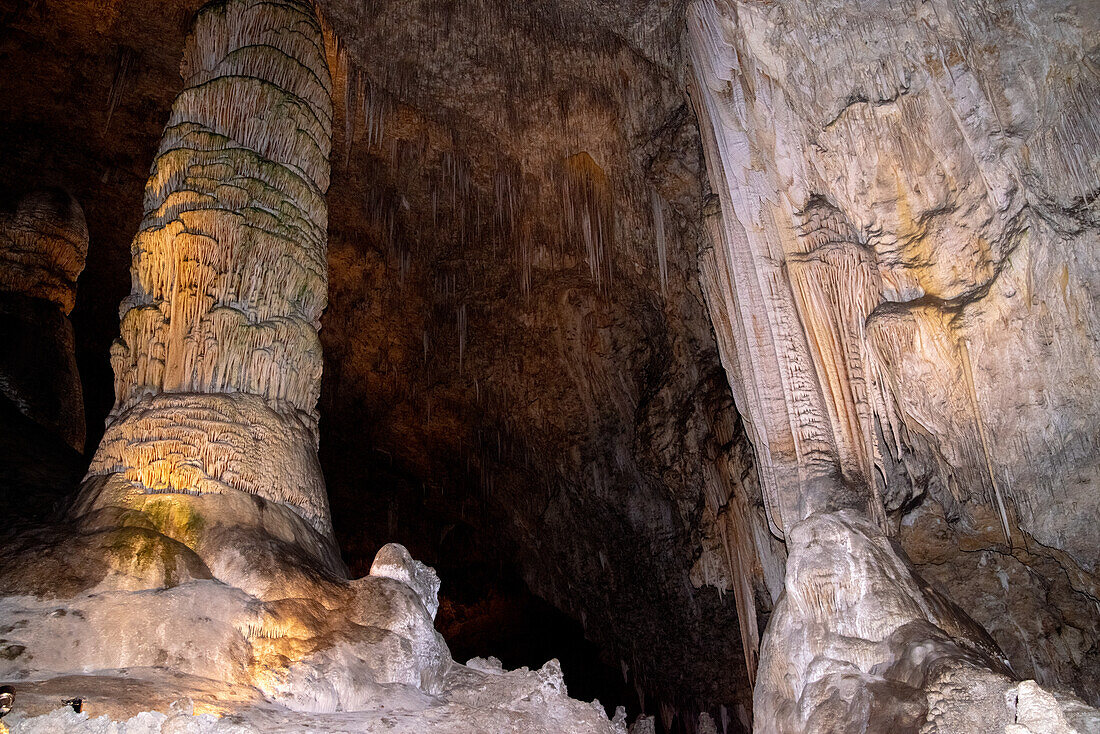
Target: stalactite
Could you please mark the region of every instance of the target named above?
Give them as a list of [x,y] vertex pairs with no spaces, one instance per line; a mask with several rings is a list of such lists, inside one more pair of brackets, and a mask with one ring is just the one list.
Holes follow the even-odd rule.
[[564,209],[566,235],[581,243],[592,279],[598,286],[611,284],[613,269],[611,258],[614,244],[614,211],[611,187],[606,173],[586,151],[566,158],[562,186],[562,197]]
[[[976,489],[996,501],[978,424],[978,409],[969,387],[973,381],[965,372],[965,359],[960,341],[950,318],[928,304],[912,307],[885,303],[872,313],[867,322],[868,355],[873,372],[878,375],[882,424],[900,441],[903,436],[910,437],[904,452],[898,443],[892,449],[907,462],[912,451],[926,446],[933,455],[940,481],[952,494],[956,502],[966,501]],[[924,383],[924,391],[916,394],[902,389],[902,385],[916,380]]]
[[810,352],[826,406],[841,470],[849,483],[866,488],[868,512],[886,529],[885,512],[875,484],[874,468],[878,452],[871,392],[876,385],[869,378],[868,361],[865,351],[864,323],[881,299],[878,273],[873,253],[869,252],[858,242],[854,230],[836,207],[819,197],[813,197],[799,214],[802,220],[795,252],[790,253],[785,261],[801,322],[809,338]]
[[467,318],[466,305],[462,304],[458,306],[456,316],[456,324],[458,348],[459,370],[462,370],[466,348],[467,330]]
[[664,214],[664,205],[658,192],[653,189],[651,196],[656,246],[658,259],[658,268],[659,278],[662,295],[667,295],[668,272],[667,265],[667,249]]
[[759,571],[764,565],[758,545],[758,534],[754,531],[744,487],[733,474],[733,463],[724,459],[704,464],[704,497],[706,508],[702,521],[704,531],[715,535],[718,548],[705,544],[692,578],[693,583],[717,587],[721,596],[727,588],[732,588],[737,615],[746,671],[751,685],[755,679],[760,639],[754,585],[765,582]]
[[124,94],[129,74],[135,58],[135,54],[133,50],[127,47],[120,47],[117,67],[113,78],[108,96],[108,106],[104,131],[104,135],[108,131],[115,112]]
[[973,369],[970,358],[970,349],[966,341],[962,340],[960,344],[960,351],[962,359],[963,371],[966,378],[967,392],[970,398],[975,423],[977,427],[990,485],[1006,543],[1012,547],[1012,533],[1003,496],[996,478],[990,453],[989,443],[974,382]]

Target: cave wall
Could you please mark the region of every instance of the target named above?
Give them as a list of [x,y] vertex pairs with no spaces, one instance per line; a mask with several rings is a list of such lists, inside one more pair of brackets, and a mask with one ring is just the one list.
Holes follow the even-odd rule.
[[[1096,155],[1097,13],[1073,4],[750,3],[696,2],[688,10],[694,97],[717,203],[706,214],[714,248],[701,256],[702,279],[725,366],[756,454],[771,531],[782,538],[800,524],[841,511],[867,516],[1000,643],[1016,673],[1097,700],[1096,543],[1097,423],[1096,196],[1100,164]],[[787,578],[788,615],[793,588],[809,580]],[[792,552],[819,532],[803,529]],[[863,628],[875,640],[884,632]]]
[[[321,333],[329,359],[322,399],[322,463],[330,476],[337,533],[349,544],[395,532],[414,552],[437,565],[460,564],[470,536],[519,568],[530,588],[574,616],[654,708],[664,697],[673,706],[749,706],[728,692],[747,690],[735,599],[703,584],[697,564],[708,534],[713,565],[727,566],[717,529],[701,529],[710,490],[717,515],[752,468],[719,364],[695,274],[701,159],[694,126],[677,74],[677,19],[638,3],[637,33],[614,26],[607,11],[565,4],[557,9],[490,2],[465,5],[430,3],[414,8],[384,3],[361,9],[333,2],[325,12],[344,53],[338,74],[336,107],[346,116],[336,130],[334,188],[355,192],[333,204],[331,304]],[[750,610],[771,594],[751,580],[738,591]],[[360,432],[325,431],[328,425],[360,425]]]
[[[508,672],[490,658],[456,663],[435,626],[440,578],[399,544],[383,544],[365,576],[349,581],[335,544],[317,453],[321,352],[317,329],[327,298],[327,204],[332,118],[330,74],[337,53],[312,4],[298,0],[227,0],[205,4],[193,18],[180,65],[185,84],[174,100],[146,186],[145,214],[131,248],[132,291],[121,303],[121,335],[111,349],[116,402],[79,494],[63,516],[18,529],[0,558],[1,678],[32,698],[15,717],[31,731],[50,728],[87,702],[85,717],[57,724],[66,730],[121,728],[239,731],[277,723],[325,730],[351,725],[356,731],[421,731],[437,722],[441,731],[501,730],[622,734],[624,711],[612,722],[601,706],[568,699],[558,662]],[[63,685],[81,702],[65,713],[44,689]],[[2,252],[14,263],[24,251],[12,246]]]

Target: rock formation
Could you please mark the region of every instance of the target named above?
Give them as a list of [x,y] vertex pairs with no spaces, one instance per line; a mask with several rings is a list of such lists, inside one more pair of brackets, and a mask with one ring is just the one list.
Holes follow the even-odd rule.
[[122,305],[121,336],[112,349],[117,402],[91,467],[81,511],[136,501],[153,493],[201,495],[243,492],[295,510],[319,536],[309,547],[333,559],[331,522],[316,453],[321,354],[317,331],[327,292],[327,210],[323,197],[328,187],[332,121],[331,92],[325,48],[317,23],[297,3],[234,3],[200,13],[180,64],[187,86],[176,99],[145,191],[145,217],[133,244],[132,292]]
[[[712,184],[721,205],[709,215],[714,248],[702,256],[703,283],[732,387],[755,449],[771,529],[788,547],[786,591],[765,634],[756,694],[757,723],[767,731],[823,731],[840,729],[975,731],[1014,723],[1003,699],[1011,669],[1096,701],[1097,627],[1094,613],[1096,548],[1091,518],[1096,515],[1098,357],[1095,279],[1097,159],[1095,19],[1053,6],[991,10],[948,3],[742,3],[694,2],[688,14],[696,102]],[[1061,640],[1048,631],[1022,627],[997,641],[1024,638],[1008,662],[960,625],[885,539],[894,534],[916,556],[929,557],[923,525],[945,519],[959,545],[1030,559],[1041,587],[1009,588],[1002,567],[978,568],[977,574],[1001,574],[1004,595],[1018,597],[1016,616],[1027,616],[1029,594],[1065,593],[1083,643],[1072,668],[1039,664]],[[994,599],[966,593],[967,613],[987,624],[1002,606]],[[940,651],[935,673],[896,670],[929,645]],[[992,678],[965,692],[941,678],[957,667]],[[983,702],[959,719],[945,713],[953,696]],[[974,580],[961,575],[947,585],[956,591]],[[837,694],[856,705],[837,710]]]
[[[317,332],[326,297],[326,192],[332,120],[327,48],[312,6],[297,0],[229,0],[206,5],[198,14],[180,66],[187,85],[175,102],[146,190],[145,217],[133,245],[133,291],[122,305],[122,335],[111,352],[116,375],[116,406],[70,517],[75,526],[34,528],[12,539],[0,564],[0,600],[5,634],[0,676],[27,682],[79,676],[64,683],[86,700],[85,718],[63,722],[40,702],[43,718],[23,721],[28,732],[57,725],[95,729],[88,712],[122,719],[150,709],[149,700],[129,699],[121,692],[134,685],[179,707],[243,716],[255,726],[273,711],[323,713],[370,710],[352,723],[357,731],[394,730],[395,720],[379,714],[389,707],[405,731],[420,731],[428,720],[440,718],[449,732],[517,726],[529,731],[616,732],[601,707],[569,700],[555,662],[540,671],[506,673],[497,665],[456,665],[433,623],[440,580],[401,546],[384,546],[367,577],[348,582],[334,540],[316,449],[321,352]],[[167,726],[165,715],[125,726]]]
[[85,438],[84,410],[80,378],[77,368],[73,330],[68,317],[75,304],[77,279],[85,265],[88,248],[88,233],[82,209],[69,193],[56,189],[43,189],[24,195],[12,212],[0,212],[0,343],[6,345],[0,363],[0,392],[25,416],[57,435],[77,451],[83,451]]

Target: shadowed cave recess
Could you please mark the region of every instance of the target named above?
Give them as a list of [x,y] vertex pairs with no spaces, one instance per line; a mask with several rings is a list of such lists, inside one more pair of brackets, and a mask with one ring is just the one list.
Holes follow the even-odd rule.
[[0,681],[16,694],[0,725],[18,732],[508,732],[665,734],[854,732],[1084,734],[1100,731],[1100,11],[1092,2],[920,0],[538,0],[0,0],[0,492],[6,527],[0,562]]

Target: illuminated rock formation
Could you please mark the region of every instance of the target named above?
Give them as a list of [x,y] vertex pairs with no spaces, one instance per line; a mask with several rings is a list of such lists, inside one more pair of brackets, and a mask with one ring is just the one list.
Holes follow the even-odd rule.
[[33,191],[22,198],[13,212],[0,212],[0,342],[5,345],[0,362],[0,391],[27,417],[59,435],[78,452],[83,450],[85,437],[84,410],[80,380],[75,359],[73,330],[68,317],[75,304],[77,279],[84,268],[88,247],[88,232],[81,206],[67,193],[57,189]]
[[[943,456],[932,477],[911,475],[912,495],[930,481],[1001,508],[1014,485],[1055,484],[1097,467],[1074,445],[1039,451],[1041,427],[1069,422],[1062,432],[1076,437],[1097,410],[1094,389],[1093,303],[1073,301],[1090,293],[1088,270],[1070,267],[1070,244],[1094,241],[1085,194],[1096,181],[1096,161],[1070,141],[1059,149],[1051,140],[1094,140],[1092,76],[1074,50],[1084,42],[1074,30],[1056,32],[1059,54],[1044,55],[1024,39],[989,63],[1034,53],[1065,72],[1065,82],[1044,92],[1025,92],[1026,74],[1007,90],[1023,100],[1011,110],[995,106],[972,46],[970,26],[992,36],[999,30],[990,18],[898,6],[879,21],[860,20],[860,43],[850,51],[828,51],[825,38],[782,34],[813,13],[796,3],[773,12],[726,3],[697,3],[690,15],[697,98],[715,188],[723,204],[704,278],[728,362],[759,453],[775,531],[805,516],[821,492],[807,488],[819,477],[843,476],[847,485],[866,485],[868,496],[896,484],[898,463],[920,474],[919,457]],[[1014,503],[1028,531],[1094,565],[1093,552],[1050,525],[1036,499],[1023,493]],[[999,423],[994,386],[1013,385],[1024,394],[1047,393],[1052,399],[1018,406],[1030,419]],[[902,52],[873,39],[887,27],[930,53]],[[1027,343],[1041,322],[1065,335],[1056,346]],[[889,498],[850,500],[880,515]],[[808,96],[793,90],[794,81],[810,81]],[[859,10],[839,3],[837,13],[855,18]],[[1051,453],[1058,458],[1046,468],[1036,465]],[[787,72],[771,74],[780,57]],[[821,60],[838,73],[827,78]],[[1081,359],[1059,359],[1068,349]]]
[[327,211],[324,195],[328,187],[332,116],[330,83],[323,36],[309,6],[289,0],[275,3],[235,2],[206,8],[197,18],[180,66],[187,85],[176,99],[146,188],[144,220],[133,244],[132,293],[122,304],[121,336],[112,349],[117,402],[89,473],[90,482],[80,509],[85,513],[102,506],[132,506],[150,493],[207,494],[242,492],[294,509],[319,535],[308,547],[338,573],[326,495],[316,456],[317,401],[320,387],[321,350],[317,332],[327,293]]
[[[286,597],[268,602],[211,578],[201,561],[181,544],[147,529],[131,526],[126,535],[116,530],[85,534],[58,547],[56,536],[21,537],[0,562],[0,613],[9,629],[0,648],[0,679],[14,681],[20,693],[20,712],[8,720],[20,731],[94,732],[143,724],[139,731],[270,732],[320,731],[417,732],[521,731],[536,734],[625,734],[620,718],[613,724],[600,706],[569,699],[556,660],[539,669],[510,671],[476,658],[464,666],[454,662],[432,622],[437,601],[432,570],[412,560],[402,546],[388,545],[378,554],[376,573],[348,583],[329,583],[311,573],[284,579],[288,565],[271,558],[272,583]],[[83,699],[82,716],[58,707],[58,690]],[[186,515],[188,509],[167,498],[160,512]],[[148,588],[158,573],[163,588]]]

